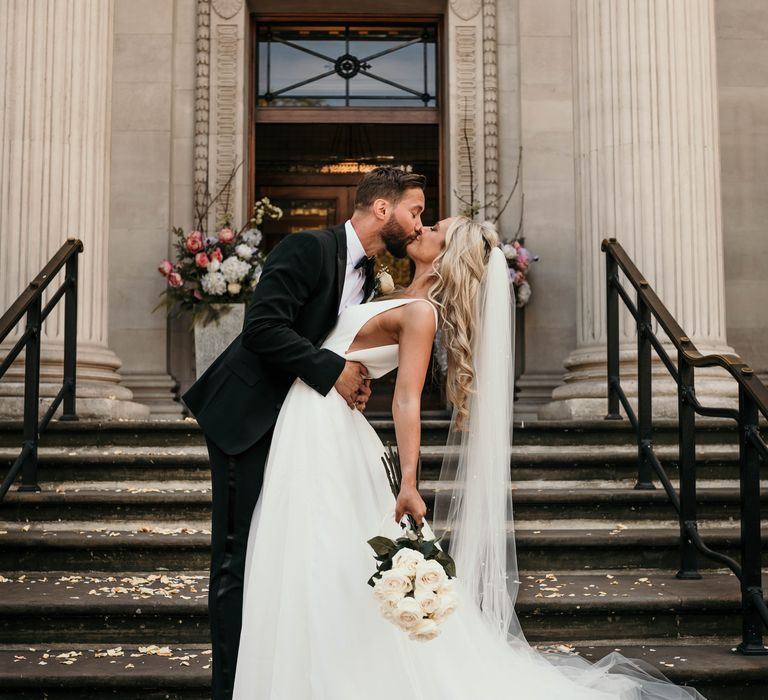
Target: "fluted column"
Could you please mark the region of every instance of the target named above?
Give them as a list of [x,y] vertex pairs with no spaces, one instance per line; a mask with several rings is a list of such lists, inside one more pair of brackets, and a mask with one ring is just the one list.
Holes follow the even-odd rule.
[[[726,345],[714,19],[712,0],[573,0],[575,165],[577,197],[577,347],[567,359],[565,383],[553,392],[553,401],[540,412],[542,418],[600,417],[605,414],[606,302],[604,256],[599,252],[602,238],[616,237],[693,341],[703,352],[732,352]],[[627,312],[622,316],[621,345],[623,384],[635,394],[636,340],[632,319]],[[697,394],[720,404],[731,402],[733,389],[718,370],[697,373]],[[655,414],[675,416],[674,386],[657,366],[659,381],[655,381]]]
[[[124,418],[148,416],[146,406],[132,402],[132,392],[119,384],[120,360],[107,346],[107,242],[109,226],[109,179],[113,0],[5,0],[0,6],[0,134],[0,310],[6,310],[69,235],[83,240],[86,249],[80,260],[78,326],[78,413],[83,417]],[[52,396],[61,384],[63,352],[63,306],[45,321],[43,337],[41,396]],[[17,360],[0,386],[0,416],[20,416],[23,390],[23,360]],[[0,349],[0,356],[14,343],[22,327]]]

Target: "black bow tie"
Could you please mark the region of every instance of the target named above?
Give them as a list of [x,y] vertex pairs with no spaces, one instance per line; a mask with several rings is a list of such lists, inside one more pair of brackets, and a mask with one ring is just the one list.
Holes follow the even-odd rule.
[[363,267],[366,273],[370,273],[373,269],[375,261],[375,256],[368,257],[366,256],[362,256],[359,261],[355,264],[354,269],[357,270]]

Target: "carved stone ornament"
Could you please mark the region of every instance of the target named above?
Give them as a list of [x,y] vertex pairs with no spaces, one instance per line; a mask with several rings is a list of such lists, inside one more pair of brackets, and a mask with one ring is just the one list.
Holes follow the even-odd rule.
[[213,0],[212,4],[213,8],[217,15],[223,19],[230,19],[236,15],[240,10],[242,6],[242,0]]
[[480,10],[482,4],[482,0],[451,0],[450,5],[453,10],[462,20],[467,21],[476,16]]

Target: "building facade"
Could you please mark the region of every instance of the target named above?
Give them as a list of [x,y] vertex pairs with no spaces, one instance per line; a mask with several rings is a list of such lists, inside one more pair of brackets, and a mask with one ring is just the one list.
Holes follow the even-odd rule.
[[[205,221],[211,231],[227,209],[242,223],[256,198],[268,195],[286,210],[285,218],[264,231],[268,246],[292,230],[345,220],[350,212],[350,193],[365,166],[389,162],[427,172],[429,217],[460,213],[471,191],[492,219],[512,196],[497,221],[502,238],[511,239],[521,224],[527,247],[541,257],[530,274],[533,295],[525,311],[523,372],[519,382],[521,414],[552,419],[592,419],[605,414],[605,290],[600,240],[617,237],[700,350],[739,353],[763,375],[768,373],[768,245],[768,7],[760,0],[434,0],[418,2],[256,0],[11,0],[0,6],[4,107],[0,114],[0,311],[5,310],[69,235],[84,240],[79,323],[80,414],[117,419],[181,415],[177,396],[194,380],[194,345],[188,323],[154,311],[165,283],[156,264],[170,253],[172,226],[191,228],[207,196],[231,180],[231,198],[211,206]],[[43,394],[54,395],[61,372],[63,318],[54,315],[45,327]],[[20,415],[23,369],[18,361],[0,384],[0,416]],[[733,389],[718,372],[699,374],[698,392],[732,402]],[[634,332],[624,318],[622,356],[628,378],[633,374]],[[663,416],[675,412],[674,388],[660,378],[657,411]]]

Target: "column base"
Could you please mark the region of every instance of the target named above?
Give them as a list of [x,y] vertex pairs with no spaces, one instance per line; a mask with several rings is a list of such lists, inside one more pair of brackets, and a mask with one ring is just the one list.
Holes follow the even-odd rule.
[[528,421],[537,419],[537,415],[542,406],[550,402],[553,391],[560,383],[562,379],[562,372],[552,373],[539,373],[525,372],[516,382],[517,391],[514,406],[514,415],[515,421]]
[[[580,421],[591,421],[605,418],[607,411],[607,367],[604,350],[582,349],[574,352],[565,362],[566,372],[563,383],[552,392],[551,400],[539,409],[538,416],[539,420]],[[716,368],[695,369],[695,389],[698,402],[707,407],[738,409],[738,384],[724,369]],[[678,419],[677,385],[666,368],[654,354],[652,361],[652,416],[659,419]],[[637,412],[637,352],[633,348],[620,350],[620,367],[621,385],[634,411]],[[733,354],[733,350],[725,346],[698,348],[703,353]],[[672,349],[665,346],[671,357],[677,357]],[[623,406],[619,412],[626,418]],[[696,420],[707,420],[704,416]]]
[[152,419],[181,419],[184,408],[177,396],[178,383],[169,375],[165,373],[154,374],[128,371],[122,371],[123,383],[132,391],[134,399],[149,407]]
[[[141,403],[136,402],[130,389],[122,384],[122,378],[117,371],[121,365],[120,359],[110,350],[104,346],[93,342],[78,343],[77,358],[77,394],[76,411],[80,419],[111,420],[147,420],[151,410]],[[41,355],[40,384],[40,416],[42,417],[61,388],[63,376],[63,343],[58,339],[44,339]],[[25,364],[23,354],[9,369],[0,384],[0,418],[17,420],[23,418]],[[8,347],[0,348],[1,358],[14,341],[10,339]],[[60,416],[64,406],[60,406],[55,415]]]
[[[99,420],[147,420],[150,415],[149,407],[134,401],[132,392],[124,386],[116,385],[109,387],[98,384],[77,383],[76,413],[80,419]],[[0,419],[9,419],[18,420],[23,418],[24,410],[24,384],[3,381],[0,385]],[[40,384],[39,414],[41,418],[49,408],[52,400],[61,388],[61,384],[46,384]],[[62,413],[63,406],[59,406],[54,417],[59,417]]]

